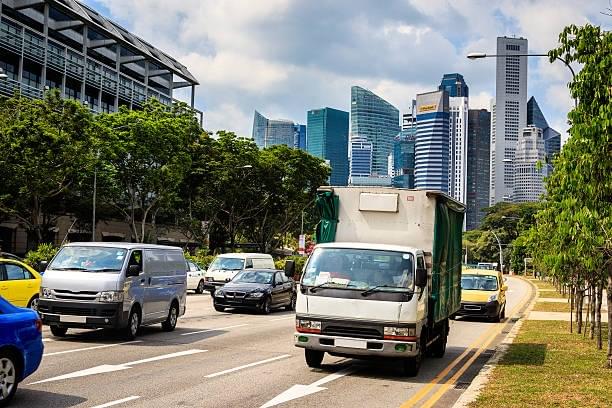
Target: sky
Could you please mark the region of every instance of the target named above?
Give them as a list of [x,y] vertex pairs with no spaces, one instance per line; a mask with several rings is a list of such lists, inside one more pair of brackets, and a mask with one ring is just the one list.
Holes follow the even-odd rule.
[[[288,119],[305,124],[308,110],[327,106],[350,111],[350,88],[354,85],[365,87],[393,104],[402,112],[407,112],[416,94],[436,90],[444,73],[461,72],[470,90],[470,109],[488,108],[495,93],[495,58],[468,61],[466,54],[476,51],[495,53],[497,36],[515,36],[529,39],[529,53],[545,53],[557,45],[558,35],[566,25],[592,23],[610,30],[612,18],[600,13],[611,5],[608,0],[259,0],[84,0],[87,4],[175,58],[187,67],[199,81],[196,93],[196,107],[204,112],[204,128],[209,131],[228,130],[243,136],[251,136],[254,109],[271,119]],[[528,63],[528,96],[534,95],[550,125],[567,137],[567,113],[573,104],[566,86],[572,75],[561,62],[549,63],[547,58],[532,57]],[[177,94],[179,98],[188,98],[187,94]]]

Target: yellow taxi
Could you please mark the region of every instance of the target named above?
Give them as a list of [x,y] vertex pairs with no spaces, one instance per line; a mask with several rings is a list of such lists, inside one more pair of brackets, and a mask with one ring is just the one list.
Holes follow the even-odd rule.
[[461,281],[461,306],[456,315],[461,316],[485,317],[493,321],[498,322],[505,317],[507,284],[506,286],[501,271],[481,269],[466,269],[462,270]]
[[37,310],[38,304],[39,292],[41,284],[41,275],[32,268],[24,263],[16,260],[0,258],[0,295],[15,306],[24,307],[28,307]]

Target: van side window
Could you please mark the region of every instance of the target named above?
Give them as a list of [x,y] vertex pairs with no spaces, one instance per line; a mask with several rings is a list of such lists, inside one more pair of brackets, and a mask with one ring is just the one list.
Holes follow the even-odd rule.
[[251,258],[247,258],[245,262],[245,266],[244,267],[245,269],[252,268],[254,267],[253,260]]
[[131,254],[128,265],[128,269],[129,267],[130,266],[135,265],[139,266],[141,271],[143,270],[142,267],[143,266],[142,259],[142,251],[140,250],[133,250]]

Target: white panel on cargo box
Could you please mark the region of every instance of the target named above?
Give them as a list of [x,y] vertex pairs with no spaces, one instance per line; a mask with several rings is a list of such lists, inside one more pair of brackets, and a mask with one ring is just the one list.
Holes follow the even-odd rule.
[[359,210],[362,211],[385,212],[398,212],[398,194],[380,193],[368,193],[362,192],[360,196]]

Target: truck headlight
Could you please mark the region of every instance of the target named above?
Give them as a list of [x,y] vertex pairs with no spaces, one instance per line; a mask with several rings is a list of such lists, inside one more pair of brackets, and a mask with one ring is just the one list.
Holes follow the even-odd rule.
[[106,302],[110,303],[115,302],[123,302],[124,298],[124,293],[121,291],[104,291],[99,293],[99,301],[102,302]]
[[321,323],[320,321],[308,320],[296,319],[296,330],[301,333],[320,333],[321,331]]
[[40,298],[43,299],[49,299],[53,298],[53,294],[51,288],[41,287],[39,293]]
[[489,297],[488,302],[492,302],[497,300],[498,298],[498,294],[494,294]]
[[384,327],[384,339],[394,339],[405,340],[409,337],[416,337],[416,328],[412,327]]

